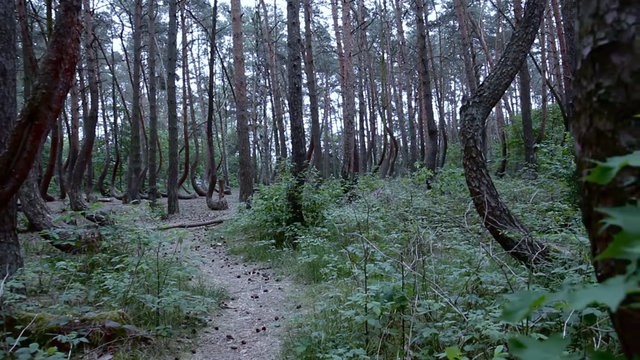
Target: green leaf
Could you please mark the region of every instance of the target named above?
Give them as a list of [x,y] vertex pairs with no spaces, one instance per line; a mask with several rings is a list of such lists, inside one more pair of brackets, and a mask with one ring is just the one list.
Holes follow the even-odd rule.
[[547,301],[548,294],[536,291],[524,291],[510,296],[502,312],[502,319],[509,322],[517,322],[522,320],[531,314],[535,310],[541,307]]
[[640,167],[640,151],[635,151],[633,153],[621,156],[610,157],[604,162],[597,162],[598,165],[585,177],[586,181],[602,185],[608,184],[617,174],[623,167],[629,166]]
[[613,311],[615,311],[626,295],[628,290],[634,285],[628,282],[624,276],[620,275],[611,278],[601,283],[591,285],[567,294],[567,301],[571,307],[578,309],[582,309],[593,303],[603,304],[610,308]]
[[570,342],[570,338],[562,338],[560,334],[555,334],[543,341],[539,341],[527,336],[521,336],[509,340],[509,348],[512,354],[517,358],[527,360],[569,359],[579,359],[579,356],[575,355],[571,356],[564,353]]
[[445,354],[448,360],[458,360],[462,358],[463,357],[463,353],[461,351],[458,347],[447,347],[445,350]]
[[610,208],[598,208],[597,210],[609,216],[601,221],[606,225],[604,226],[611,226],[613,225],[618,226],[623,229],[623,231],[640,238],[640,207],[637,205],[625,205],[625,206]]
[[606,248],[606,249],[595,257],[595,260],[612,259],[622,259],[635,260],[640,258],[640,242],[638,237],[625,232],[622,232],[614,235],[613,240]]

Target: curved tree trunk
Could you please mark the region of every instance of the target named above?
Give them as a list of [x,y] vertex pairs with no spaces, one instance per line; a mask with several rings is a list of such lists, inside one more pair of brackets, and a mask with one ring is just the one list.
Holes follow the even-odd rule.
[[78,60],[81,26],[78,16],[81,8],[80,0],[61,0],[53,36],[43,57],[32,94],[26,102],[13,129],[12,125],[16,118],[16,52],[15,3],[11,1],[3,2],[0,6],[0,32],[4,35],[0,41],[0,63],[2,67],[0,85],[0,149],[3,149],[0,158],[0,168],[15,170],[0,173],[0,279],[13,274],[23,264],[16,232],[16,202],[14,196],[28,175],[42,143],[53,122],[58,116],[61,110],[75,71],[75,66]]
[[475,207],[485,226],[492,235],[509,254],[529,267],[544,261],[547,257],[548,250],[532,238],[529,230],[510,211],[500,198],[489,173],[483,151],[484,147],[482,135],[485,121],[492,109],[502,96],[515,77],[523,63],[535,38],[545,7],[546,0],[529,0],[525,7],[523,19],[507,45],[501,58],[484,81],[463,104],[460,111],[462,123],[460,133],[464,155],[463,161],[466,181]]
[[[575,117],[571,127],[575,137],[579,176],[582,180],[594,165],[594,161],[605,161],[608,157],[624,155],[640,150],[640,128],[637,116],[640,112],[640,2],[629,0],[601,1],[581,0],[578,6],[578,43],[581,47],[575,52],[578,56],[578,67],[575,74]],[[610,183],[603,185],[581,181],[583,222],[589,233],[592,256],[595,257],[608,247],[619,230],[617,226],[606,226],[602,221],[605,215],[596,209],[626,206],[637,206],[637,200],[640,196],[640,168],[625,167]],[[633,296],[629,295],[611,316],[612,321],[627,359],[636,358],[640,355],[640,309],[638,305],[637,291]],[[601,282],[616,275],[626,273],[627,262],[607,260],[594,261],[596,277]]]

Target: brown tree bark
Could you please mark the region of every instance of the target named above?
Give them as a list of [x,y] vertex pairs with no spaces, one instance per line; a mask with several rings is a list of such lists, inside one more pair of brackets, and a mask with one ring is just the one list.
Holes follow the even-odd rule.
[[[17,30],[15,18],[16,4],[13,0],[0,3],[0,31],[3,35],[0,39],[0,151],[5,151],[17,114],[17,81],[16,77],[17,71]],[[23,261],[16,231],[16,199],[14,195],[17,189],[13,193],[3,199],[0,209],[0,278],[4,279],[14,273],[23,266]]]
[[287,150],[285,128],[284,121],[283,98],[279,76],[277,56],[275,48],[275,41],[273,38],[266,6],[264,0],[260,0],[259,5],[263,13],[263,32],[267,53],[267,70],[269,78],[269,84],[271,91],[272,106],[273,117],[276,128],[276,156],[281,159],[287,158]]
[[[535,163],[534,142],[532,120],[531,89],[531,78],[528,66],[528,61],[525,59],[520,70],[518,75],[519,81],[519,92],[521,111],[523,138],[525,158],[525,163],[530,167],[534,167]],[[517,23],[522,21],[522,0],[514,0],[514,10]]]
[[[640,128],[637,116],[640,112],[640,17],[640,3],[634,0],[621,0],[609,1],[583,0],[578,3],[578,22],[577,35],[579,47],[575,77],[575,93],[576,115],[572,124],[572,131],[575,137],[579,176],[582,180],[594,165],[594,161],[605,161],[608,157],[624,155],[640,150]],[[606,226],[602,221],[605,215],[596,209],[618,207],[637,203],[640,193],[640,169],[636,167],[625,167],[609,184],[601,185],[581,180],[581,190],[583,222],[588,231],[591,244],[591,253],[594,258],[608,247],[619,229],[615,226]],[[640,311],[637,294],[628,296],[615,312],[611,313],[611,318],[624,352],[628,359],[640,357]],[[601,282],[616,275],[626,273],[627,262],[602,260],[594,262],[596,277]]]
[[485,120],[511,83],[522,65],[536,36],[545,7],[546,0],[529,0],[525,6],[523,19],[506,46],[501,58],[483,82],[471,96],[463,102],[460,112],[462,122],[460,133],[463,149],[463,162],[466,180],[474,205],[486,228],[504,249],[512,256],[527,266],[532,267],[546,259],[548,250],[544,246],[533,239],[529,230],[510,211],[500,198],[488,170],[484,153],[482,136]]
[[95,138],[95,128],[97,124],[98,116],[98,78],[97,47],[93,25],[92,13],[87,0],[83,0],[84,12],[84,45],[86,53],[87,65],[86,71],[89,89],[90,104],[83,122],[83,141],[74,165],[69,169],[68,176],[69,178],[67,191],[69,196],[71,210],[78,211],[86,210],[87,206],[82,197],[82,193],[81,189],[83,177],[90,163],[91,155]]
[[13,170],[0,173],[0,278],[10,275],[23,265],[16,231],[16,204],[14,195],[28,175],[40,147],[53,122],[59,115],[72,80],[79,54],[81,26],[79,19],[81,4],[80,0],[62,0],[52,37],[42,61],[31,94],[12,129],[12,125],[16,118],[16,45],[15,3],[11,1],[0,4],[0,32],[4,34],[0,43],[0,111],[0,149],[3,149],[0,158],[0,167]]
[[155,1],[148,1],[147,28],[148,73],[149,85],[148,93],[149,113],[149,147],[148,156],[149,176],[148,180],[149,190],[149,199],[153,205],[159,196],[157,172],[158,132],[157,94],[157,85],[156,62],[157,53],[156,42],[156,30],[155,26],[156,16]]
[[420,109],[425,123],[426,139],[424,158],[425,168],[435,173],[437,165],[438,141],[438,131],[433,110],[433,98],[431,90],[431,77],[429,69],[429,61],[427,48],[425,20],[424,22],[425,13],[424,0],[416,0],[416,20],[417,42],[419,84],[420,98],[421,96]]
[[167,94],[169,149],[169,153],[167,177],[168,208],[167,212],[169,215],[179,213],[178,190],[178,128],[177,107],[176,86],[175,79],[176,75],[177,49],[177,0],[169,0],[169,18],[167,56],[167,62],[166,66],[167,76]]
[[234,81],[236,108],[236,114],[238,141],[239,161],[239,169],[238,178],[240,186],[239,193],[239,200],[242,202],[248,202],[253,193],[253,168],[251,158],[249,139],[248,112],[247,106],[246,81],[244,59],[242,21],[242,11],[240,0],[231,0],[232,32],[232,44],[234,72]]
[[0,158],[0,168],[13,170],[0,173],[0,209],[4,208],[28,175],[39,149],[54,120],[60,112],[73,78],[78,57],[79,45],[80,23],[78,16],[80,9],[80,0],[63,0],[60,5],[53,36],[41,63],[31,96],[24,106],[3,152]]
[[288,90],[289,113],[292,148],[292,176],[295,178],[294,183],[288,190],[287,197],[290,210],[290,214],[288,220],[289,225],[296,224],[304,225],[305,221],[302,206],[302,187],[304,183],[304,175],[306,155],[305,134],[303,116],[302,81],[302,44],[300,32],[300,23],[299,16],[301,7],[300,0],[287,0],[287,53],[288,57],[287,66],[288,80],[289,78]]
[[303,4],[305,36],[304,41],[304,68],[307,80],[307,85],[309,100],[311,123],[311,129],[309,149],[312,149],[311,154],[311,163],[319,173],[322,173],[322,157],[323,157],[321,140],[318,97],[318,88],[315,70],[313,49],[312,42],[313,35],[312,30],[312,7],[311,0],[304,0]]
[[[188,112],[188,93],[187,88],[188,84],[187,81],[183,81],[182,92],[182,118],[183,138],[184,166],[183,171],[178,181],[178,188],[182,187],[189,175],[190,161],[189,133]],[[188,75],[187,34],[187,29],[185,11],[186,3],[182,0],[179,5],[180,9],[181,35],[181,42],[182,46],[181,53],[181,59],[182,79],[187,79]]]
[[140,128],[141,118],[141,106],[140,102],[141,92],[140,80],[141,76],[142,48],[142,0],[137,0],[134,2],[133,31],[133,50],[134,52],[132,78],[132,104],[131,133],[130,146],[127,173],[127,187],[126,196],[122,201],[126,203],[138,199],[141,186],[140,182],[142,169],[141,150],[141,132]]

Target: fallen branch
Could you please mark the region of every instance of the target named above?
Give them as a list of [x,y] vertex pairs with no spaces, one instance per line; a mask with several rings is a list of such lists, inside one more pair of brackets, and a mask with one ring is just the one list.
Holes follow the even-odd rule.
[[216,219],[214,220],[197,223],[183,223],[171,225],[162,226],[157,229],[160,230],[165,230],[177,228],[189,228],[205,226],[212,225],[218,225],[224,222],[224,220],[220,219]]

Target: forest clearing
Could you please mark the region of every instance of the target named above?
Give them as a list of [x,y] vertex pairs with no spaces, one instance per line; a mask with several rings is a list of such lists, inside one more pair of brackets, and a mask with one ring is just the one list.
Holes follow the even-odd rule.
[[449,359],[602,359],[640,359],[640,25],[640,3],[632,0],[503,0],[293,0],[268,2],[264,0],[8,0],[0,8],[0,359]]

